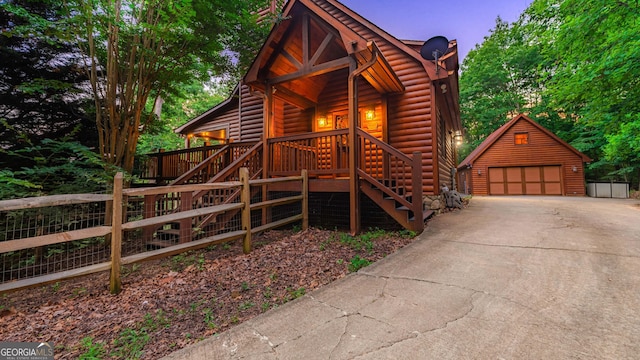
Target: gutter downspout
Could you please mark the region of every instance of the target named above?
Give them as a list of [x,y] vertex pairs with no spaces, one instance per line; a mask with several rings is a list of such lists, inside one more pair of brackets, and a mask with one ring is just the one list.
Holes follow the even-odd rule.
[[358,152],[356,134],[358,111],[358,104],[357,77],[377,62],[378,56],[378,49],[373,42],[369,42],[368,46],[372,44],[372,58],[360,68],[354,68],[357,64],[357,60],[352,57],[353,60],[350,67],[351,71],[348,78],[349,114],[349,149],[352,149],[349,153],[349,172],[350,182],[349,186],[350,190],[350,231],[353,236],[360,232],[359,195],[359,185],[357,168]]

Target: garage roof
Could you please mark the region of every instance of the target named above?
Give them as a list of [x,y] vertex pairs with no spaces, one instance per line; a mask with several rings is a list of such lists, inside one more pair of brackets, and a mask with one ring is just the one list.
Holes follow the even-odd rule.
[[562,145],[582,158],[583,162],[591,162],[590,158],[579,151],[569,144],[558,137],[553,133],[528,117],[523,114],[519,114],[511,120],[492,133],[475,149],[458,165],[458,169],[461,169],[472,166],[474,161],[487,150],[506,132],[519,121],[526,121],[555,140]]

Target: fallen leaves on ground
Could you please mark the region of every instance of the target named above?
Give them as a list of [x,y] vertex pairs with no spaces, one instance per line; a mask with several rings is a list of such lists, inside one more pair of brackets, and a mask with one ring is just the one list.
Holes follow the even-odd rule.
[[123,291],[118,295],[111,295],[107,289],[109,281],[107,272],[36,288],[23,290],[3,295],[0,301],[0,340],[12,341],[54,342],[56,359],[97,358],[127,358],[156,359],[212,335],[223,331],[345,276],[352,262],[362,264],[378,260],[413,241],[415,236],[401,232],[372,231],[356,238],[338,232],[311,228],[301,232],[283,231],[271,231],[254,238],[254,250],[248,255],[243,254],[241,243],[225,244],[160,260],[123,267]]

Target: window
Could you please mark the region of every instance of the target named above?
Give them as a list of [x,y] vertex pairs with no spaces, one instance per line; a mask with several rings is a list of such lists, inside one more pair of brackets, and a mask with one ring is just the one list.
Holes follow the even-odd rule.
[[516,133],[515,136],[515,144],[518,145],[524,145],[529,143],[529,138],[528,133]]

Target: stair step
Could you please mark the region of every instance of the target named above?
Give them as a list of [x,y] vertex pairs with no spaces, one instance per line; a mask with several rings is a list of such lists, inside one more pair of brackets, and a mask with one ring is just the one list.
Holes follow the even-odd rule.
[[175,240],[177,242],[180,236],[180,230],[178,229],[158,229],[156,233],[156,238],[161,241],[173,241]]
[[172,228],[170,229],[161,229],[156,232],[166,234],[173,235],[180,235],[180,231],[181,230]]
[[[424,210],[423,212],[422,221],[424,221],[431,217],[435,212],[432,210]],[[411,221],[415,221],[415,216],[412,216],[408,219]]]
[[427,219],[432,216],[435,212],[436,211],[428,209],[423,211],[423,221]]
[[166,248],[178,244],[178,241],[166,240],[159,239],[155,239],[145,244],[147,245],[146,246],[147,250],[152,250]]

